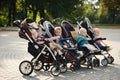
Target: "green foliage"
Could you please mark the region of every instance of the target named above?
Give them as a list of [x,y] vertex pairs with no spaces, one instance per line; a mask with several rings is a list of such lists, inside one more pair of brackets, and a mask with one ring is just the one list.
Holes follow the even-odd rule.
[[0,0],[0,25],[9,26],[11,26],[13,21],[13,20],[18,19],[23,19],[27,17],[29,18],[33,18],[33,19],[38,21],[39,19],[43,17],[44,18],[51,21],[55,18],[59,17],[63,19],[67,20],[73,23],[76,23],[76,20],[75,20],[78,16],[83,17],[88,17],[91,21],[93,23],[102,24],[102,23],[106,24],[109,23],[118,24],[120,21],[120,0],[99,0],[96,2],[88,0]]
[[[116,23],[114,24],[119,23],[120,15],[120,0],[101,0],[101,3],[103,3],[103,6],[107,8],[107,10],[108,20],[106,20],[110,22],[108,23]],[[119,19],[118,20],[118,18],[119,18]]]
[[1,15],[0,18],[0,27],[3,26],[1,27],[8,25],[6,24],[8,20],[4,15]]

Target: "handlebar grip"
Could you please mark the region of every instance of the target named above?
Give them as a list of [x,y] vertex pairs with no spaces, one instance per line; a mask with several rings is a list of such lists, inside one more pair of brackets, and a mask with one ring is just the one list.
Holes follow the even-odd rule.
[[16,20],[13,22],[14,26],[18,26],[16,27],[21,28],[20,24],[21,26],[21,21],[20,20]]

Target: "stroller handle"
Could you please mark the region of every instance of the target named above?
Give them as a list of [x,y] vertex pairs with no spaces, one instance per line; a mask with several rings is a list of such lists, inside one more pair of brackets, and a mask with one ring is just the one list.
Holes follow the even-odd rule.
[[20,24],[21,26],[21,20],[16,20],[12,23],[19,28],[21,28]]

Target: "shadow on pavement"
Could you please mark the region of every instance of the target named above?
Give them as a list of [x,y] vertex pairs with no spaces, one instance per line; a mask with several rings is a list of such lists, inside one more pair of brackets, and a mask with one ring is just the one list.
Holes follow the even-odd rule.
[[[80,67],[82,68],[76,71],[73,71],[73,72],[69,70],[65,73],[61,73],[59,76],[55,77],[50,74],[50,72],[46,71],[48,72],[40,71],[36,72],[35,70],[35,75],[33,76],[23,76],[23,78],[25,78],[27,80],[119,80],[120,76],[119,78],[120,70],[119,65],[120,67],[120,65],[116,64],[111,64],[107,66],[104,66],[96,67],[92,69],[88,69],[85,67]],[[44,75],[44,79],[43,77]]]

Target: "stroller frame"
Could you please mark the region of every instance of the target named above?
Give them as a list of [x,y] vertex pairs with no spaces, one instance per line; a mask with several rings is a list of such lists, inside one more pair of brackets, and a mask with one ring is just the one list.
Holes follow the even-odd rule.
[[[22,61],[19,66],[19,70],[22,74],[27,76],[31,74],[33,71],[33,69],[37,71],[41,69],[41,66],[40,68],[38,67],[38,70],[36,67],[40,65],[38,64],[40,63],[36,63],[40,61],[39,60],[38,58],[41,56],[45,49],[49,49],[48,50],[52,56],[54,61],[52,62],[54,63],[52,69],[51,67],[51,71],[50,71],[53,76],[58,76],[60,73],[59,65],[55,56],[51,49],[49,48],[48,44],[44,42],[43,44],[44,46],[38,55],[30,61],[26,60]],[[15,23],[14,24],[19,28],[20,28],[20,30],[24,33],[27,38],[28,41],[29,39],[29,42],[33,44],[34,48],[39,52],[39,44],[36,42],[35,41],[27,32],[27,30],[20,25],[19,26],[20,22],[17,20],[13,22]],[[57,70],[57,73],[54,73],[54,69]],[[23,68],[25,69],[22,69]]]
[[[107,66],[107,64],[112,64],[114,61],[114,59],[107,50],[103,50],[102,50],[98,47],[96,43],[93,43],[94,46],[99,50],[101,51],[97,54],[93,54],[96,55],[103,55],[104,57],[104,59],[102,59],[101,63],[103,66]],[[93,28],[93,26],[90,21],[89,18],[85,17],[85,19],[83,20],[85,20],[87,25],[87,29],[93,34],[92,26]],[[83,27],[82,25],[83,21],[78,22],[80,21],[76,21],[77,25],[78,30],[79,29]],[[102,52],[105,52],[106,51],[106,54],[108,54],[108,56],[104,56],[106,55]],[[88,36],[87,34],[88,37],[92,39],[89,34]]]
[[[92,56],[92,54],[89,54],[89,55],[86,54],[83,56],[83,58],[82,57],[78,60],[76,58],[77,62],[75,62],[75,65],[74,64],[71,64],[70,68],[71,70],[75,70],[76,65],[81,65],[84,64],[86,62],[86,59],[89,60],[87,61],[87,68],[93,68],[92,62],[91,59],[90,59],[91,57],[90,56]],[[67,36],[65,36],[65,38],[68,38],[68,37],[74,38],[72,37],[72,35],[71,35],[71,31],[75,31],[74,27],[67,21],[64,20],[61,22],[61,26],[63,30],[65,31],[66,34],[69,34]],[[81,59],[84,59],[85,60],[84,63],[79,62],[82,61]],[[76,48],[76,50],[78,50],[78,51],[82,51]],[[68,28],[70,29],[69,31]],[[66,23],[67,25],[65,25]],[[66,28],[67,28],[67,31]],[[69,51],[69,49],[68,50]],[[80,63],[78,64],[78,63]],[[63,24],[64,24],[64,25]],[[69,26],[69,27],[68,26]],[[68,27],[68,28],[67,27]],[[77,52],[76,53],[77,53]],[[95,57],[96,58],[96,57]],[[73,62],[74,63],[74,62]],[[77,67],[78,67],[78,66]]]

